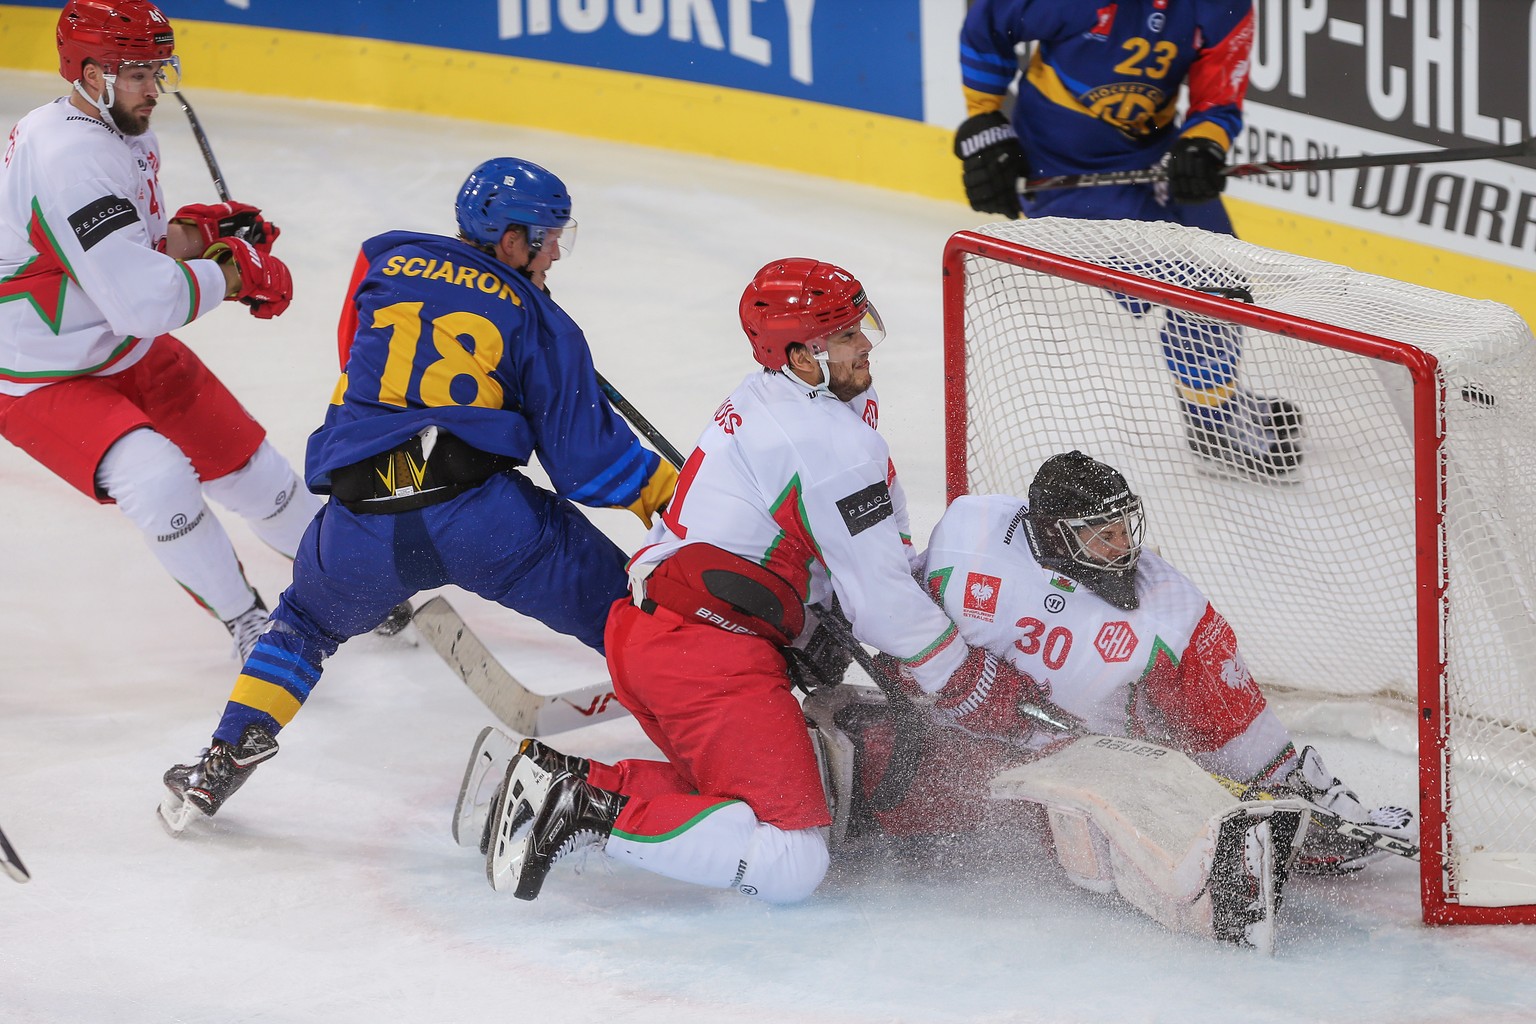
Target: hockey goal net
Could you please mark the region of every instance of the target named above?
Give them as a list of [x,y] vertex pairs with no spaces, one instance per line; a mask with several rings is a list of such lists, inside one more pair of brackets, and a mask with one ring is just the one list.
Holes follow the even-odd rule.
[[1284,720],[1299,730],[1352,733],[1416,754],[1419,768],[1423,914],[1428,923],[1536,922],[1536,487],[1536,342],[1514,311],[1173,225],[1040,219],[995,225],[953,236],[945,253],[946,430],[948,493],[1026,493],[1036,466],[1051,454],[1077,448],[1122,470],[1147,503],[1147,541],[1202,586],[1233,625],[1250,666]]

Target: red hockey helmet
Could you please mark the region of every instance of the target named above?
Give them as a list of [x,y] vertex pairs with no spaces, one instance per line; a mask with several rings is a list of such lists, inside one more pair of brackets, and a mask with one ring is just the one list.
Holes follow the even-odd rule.
[[759,270],[741,297],[739,311],[741,325],[750,340],[756,360],[767,369],[780,370],[788,363],[788,346],[797,343],[807,345],[815,355],[825,350],[816,343],[858,324],[874,345],[884,337],[883,323],[859,281],[842,268],[807,258],[787,258],[773,261]]
[[158,8],[145,0],[68,0],[61,13],[56,32],[61,77],[72,83],[81,78],[83,64],[88,58],[101,66],[107,75],[116,75],[121,64],[161,65],[174,60],[174,35],[170,23]]

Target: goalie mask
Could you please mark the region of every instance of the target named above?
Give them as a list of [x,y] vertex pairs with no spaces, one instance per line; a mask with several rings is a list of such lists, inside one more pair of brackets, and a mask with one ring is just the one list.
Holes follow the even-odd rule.
[[1144,523],[1141,501],[1118,471],[1077,451],[1050,457],[1038,470],[1030,486],[1025,524],[1030,548],[1041,565],[1066,574],[1118,608],[1129,610],[1137,607],[1135,567],[1140,554]]

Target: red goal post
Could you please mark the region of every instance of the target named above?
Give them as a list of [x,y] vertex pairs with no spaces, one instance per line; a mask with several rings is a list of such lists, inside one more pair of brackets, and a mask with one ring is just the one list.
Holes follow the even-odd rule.
[[[1073,447],[1118,466],[1147,500],[1147,540],[1199,583],[1233,624],[1249,662],[1281,716],[1418,750],[1423,916],[1428,923],[1536,922],[1536,341],[1512,310],[1172,225],[1044,219],[997,224],[952,236],[943,256],[947,497],[974,491],[1023,495],[1040,460]],[[1168,326],[1176,321],[1210,333],[1204,356],[1240,393],[1284,400],[1299,410],[1299,463],[1273,472],[1244,472],[1196,450],[1187,381],[1176,373]]]

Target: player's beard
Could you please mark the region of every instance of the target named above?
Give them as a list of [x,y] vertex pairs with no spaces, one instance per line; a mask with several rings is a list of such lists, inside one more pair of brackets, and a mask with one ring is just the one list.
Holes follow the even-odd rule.
[[872,385],[872,375],[868,367],[861,369],[855,369],[852,363],[830,363],[826,365],[829,378],[827,388],[839,401],[848,402],[868,390]]
[[126,104],[124,94],[118,92],[109,110],[112,120],[119,131],[126,136],[140,136],[148,130],[150,123],[150,113],[156,102],[153,98],[134,102],[134,107],[143,107],[143,113],[137,113]]

